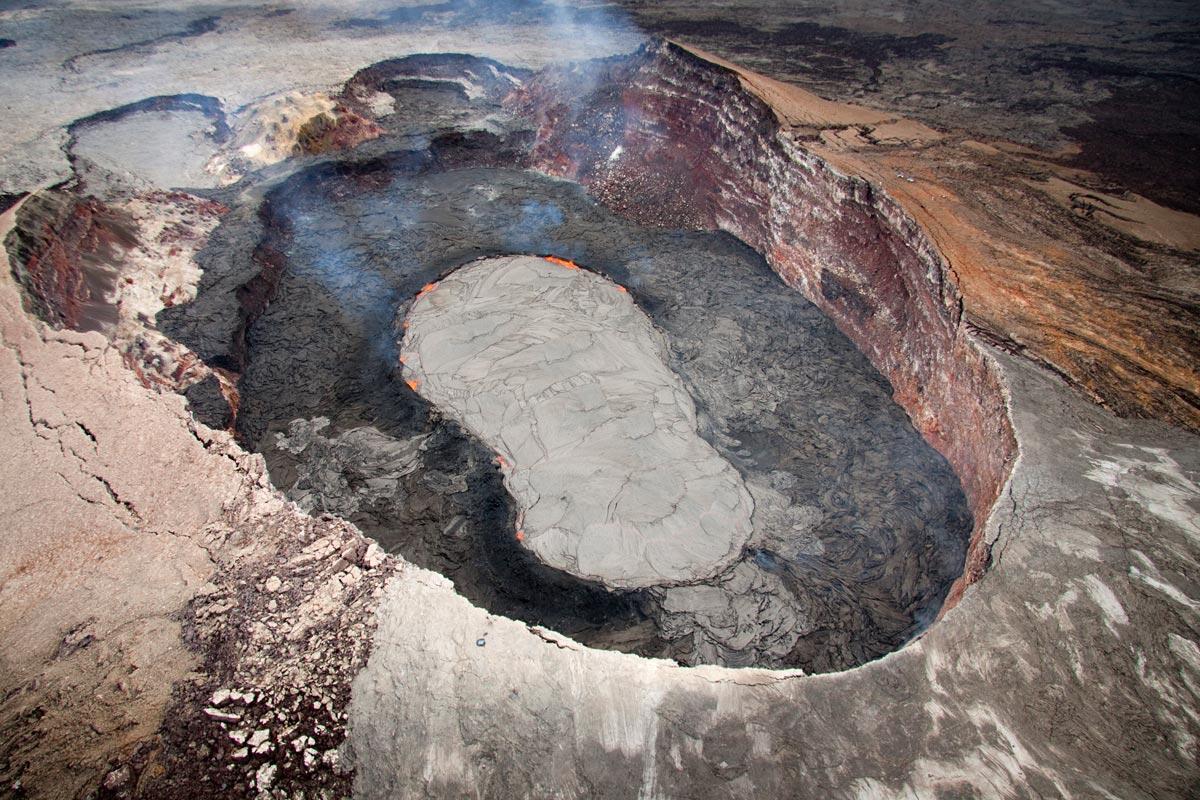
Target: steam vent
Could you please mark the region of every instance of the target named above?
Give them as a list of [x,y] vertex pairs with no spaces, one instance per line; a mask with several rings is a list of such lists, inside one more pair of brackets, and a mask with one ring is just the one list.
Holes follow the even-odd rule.
[[711,798],[1192,798],[1200,792],[1200,13],[1189,3],[830,3],[518,0],[216,4],[39,0],[0,9],[1,269],[0,798],[333,800],[410,798],[704,800]]

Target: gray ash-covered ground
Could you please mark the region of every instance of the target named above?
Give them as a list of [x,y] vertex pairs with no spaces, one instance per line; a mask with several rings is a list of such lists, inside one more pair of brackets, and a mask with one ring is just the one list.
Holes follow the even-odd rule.
[[[236,428],[243,445],[264,453],[274,483],[309,511],[348,518],[387,549],[450,577],[464,596],[491,611],[558,630],[587,644],[675,658],[681,662],[833,670],[854,666],[894,649],[930,623],[962,565],[971,521],[957,480],[944,460],[921,439],[891,397],[888,383],[816,307],[781,282],[759,255],[728,235],[640,227],[600,207],[577,185],[503,166],[521,164],[522,134],[459,133],[446,128],[490,113],[505,82],[484,63],[387,63],[347,89],[364,97],[381,85],[407,113],[385,121],[392,135],[349,156],[300,169],[265,192],[222,193],[232,207],[201,257],[205,270],[197,302],[163,311],[159,326],[214,365],[240,374]],[[741,473],[755,500],[754,535],[740,562],[703,584],[617,593],[541,566],[515,539],[517,512],[490,451],[404,385],[395,344],[397,315],[424,285],[479,257],[526,252],[568,258],[625,286],[670,343],[671,364],[696,401],[702,436]],[[493,74],[487,91],[469,99],[441,82],[465,71]],[[200,385],[189,394],[193,407],[220,420],[220,408]],[[413,139],[426,112],[443,127]],[[447,107],[427,101],[448,91],[458,100]],[[434,82],[410,77],[433,70]]]

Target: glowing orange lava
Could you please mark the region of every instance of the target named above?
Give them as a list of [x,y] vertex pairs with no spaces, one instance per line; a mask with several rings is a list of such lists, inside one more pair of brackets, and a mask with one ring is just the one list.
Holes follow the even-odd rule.
[[525,535],[523,530],[517,530],[515,536],[517,541],[520,542],[524,541]]
[[425,284],[419,292],[417,296],[419,297],[431,292],[439,285],[435,282]]
[[550,262],[564,267],[570,269],[577,270],[581,268],[572,261],[553,256],[546,256],[544,259]]
[[406,380],[406,384],[414,391],[416,391],[420,385],[420,380],[414,378],[412,379]]

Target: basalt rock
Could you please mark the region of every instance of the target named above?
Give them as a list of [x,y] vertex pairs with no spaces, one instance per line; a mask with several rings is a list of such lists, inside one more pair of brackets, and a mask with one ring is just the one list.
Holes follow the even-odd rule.
[[297,142],[295,147],[297,155],[316,155],[332,151],[349,149],[378,136],[382,130],[372,121],[364,118],[344,106],[334,108],[332,112],[319,114],[307,122],[299,129]]
[[[498,613],[549,626],[585,642],[675,657],[685,662],[797,664],[818,671],[861,662],[898,646],[929,622],[961,567],[967,519],[947,466],[920,442],[876,373],[820,313],[779,282],[756,255],[724,236],[659,232],[613,218],[568,185],[526,173],[488,169],[437,171],[428,157],[404,153],[363,162],[304,169],[269,195],[260,215],[233,211],[205,254],[208,269],[196,303],[163,311],[162,324],[200,351],[241,328],[248,330],[237,427],[245,443],[263,452],[277,484],[308,508],[339,509],[389,550],[448,575],[470,599]],[[514,537],[520,526],[489,451],[425,405],[402,378],[392,346],[393,318],[422,289],[478,255],[516,251],[564,252],[619,282],[668,336],[671,368],[683,378],[700,411],[701,435],[753,482],[755,538],[735,576],[718,575],[707,593],[614,596],[586,582],[572,584],[535,563]],[[262,305],[241,306],[235,280],[261,285],[244,256],[255,241],[276,243],[279,265]],[[387,449],[426,436],[432,428],[438,436],[420,447],[420,470],[384,468]],[[330,419],[330,428],[304,447],[295,437],[318,417]],[[747,583],[757,586],[758,610],[749,614],[736,594]],[[379,449],[343,446],[371,441],[366,426],[383,433]],[[358,500],[374,483],[391,487],[369,503]],[[669,647],[651,623],[669,627]]]
[[737,558],[750,537],[753,502],[737,471],[697,434],[696,408],[678,376],[667,367],[668,345],[624,290],[563,259],[527,257],[488,259],[463,267],[420,293],[405,316],[400,358],[411,387],[463,424],[497,452],[507,488],[521,501],[521,527],[516,537],[542,561],[565,572],[615,588],[634,588],[695,582],[721,572]]

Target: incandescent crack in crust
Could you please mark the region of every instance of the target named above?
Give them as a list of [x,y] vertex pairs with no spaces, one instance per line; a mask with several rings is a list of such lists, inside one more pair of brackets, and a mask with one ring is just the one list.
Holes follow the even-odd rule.
[[[804,150],[774,149],[772,119],[721,72],[705,70],[665,45],[634,58],[629,100],[668,96],[670,109],[661,120],[605,117],[601,136],[590,140],[593,96],[554,111],[535,139],[510,120],[505,134],[435,134],[425,150],[391,151],[413,131],[384,126],[354,154],[290,166],[267,189],[213,193],[233,209],[206,231],[198,299],[175,293],[159,317],[163,327],[210,362],[163,376],[162,385],[186,386],[194,406],[265,454],[273,481],[304,507],[341,513],[392,549],[451,576],[465,595],[494,611],[568,633],[584,642],[701,664],[792,666],[818,672],[863,663],[902,644],[930,622],[961,562],[967,518],[950,472],[916,437],[887,395],[891,387],[810,307],[770,276],[761,260],[727,237],[642,228],[601,212],[573,190],[525,173],[471,169],[472,164],[535,165],[576,175],[621,213],[661,227],[726,227],[760,248],[783,277],[839,316],[870,355],[903,379],[896,392],[935,442],[955,441],[932,415],[927,380],[955,358],[973,358],[962,334],[962,306],[949,276],[911,221],[861,179],[843,179]],[[645,592],[614,594],[587,582],[567,580],[530,558],[517,538],[522,515],[506,492],[490,451],[417,397],[429,383],[406,389],[390,342],[394,318],[411,324],[418,287],[479,256],[526,252],[566,254],[617,280],[663,332],[662,357],[694,400],[697,431],[743,481],[754,533],[740,557],[702,585],[676,578]],[[755,214],[795,232],[790,206],[762,204],[761,192],[827,202],[864,230],[803,230],[790,251],[746,221]],[[707,113],[717,116],[716,138],[730,154],[747,135],[773,158],[784,152],[808,176],[803,181],[741,153],[739,166],[753,177],[741,183],[712,163],[696,163],[693,136],[709,135]],[[462,120],[523,106],[536,116],[549,76],[497,79],[518,91],[455,92]],[[932,352],[906,353],[917,375],[905,374],[872,325],[899,325],[907,337],[931,332]],[[401,80],[342,99],[366,110],[432,90],[428,83]],[[649,472],[638,469],[620,479],[600,516],[615,519]],[[645,513],[647,523],[672,519],[694,487],[688,478]],[[524,514],[563,521],[553,493],[531,486]],[[527,441],[538,460],[554,456],[553,424],[537,421]],[[597,381],[549,385],[537,401],[551,403],[597,390]],[[543,359],[550,369],[570,364],[598,342],[590,330],[574,348]],[[479,344],[515,323],[511,315],[466,337]],[[977,509],[990,475],[986,463],[968,486]],[[890,258],[906,269],[930,268],[923,279],[887,273]],[[867,248],[867,280],[845,254]],[[902,305],[928,289],[934,305],[914,311]],[[335,123],[322,123],[320,139],[342,148]],[[699,127],[678,138],[677,121],[698,114]],[[646,442],[654,428],[634,424],[627,441]],[[630,65],[610,63],[612,81],[629,79]],[[972,577],[986,558],[986,541],[973,552]],[[120,332],[117,346],[145,362],[139,351]],[[731,103],[714,103],[702,95],[715,90],[730,95]],[[113,330],[126,331],[119,302]],[[600,154],[604,163],[571,164]],[[879,280],[900,299],[879,294]],[[574,136],[563,154],[559,135]]]
[[[1192,420],[1197,403],[1181,386],[1178,330],[1151,365],[1101,322],[1067,338],[1081,356],[1053,350],[1065,329],[979,307],[978,262],[1002,277],[1013,264],[968,250],[939,255],[962,231],[924,231],[937,214],[937,166],[976,167],[955,142],[886,117],[876,124],[781,124],[754,79],[658,41],[633,57],[537,74],[466,56],[420,56],[365,69],[338,95],[276,97],[226,116],[211,96],[156,97],[80,121],[66,145],[79,183],[40,193],[22,207],[9,249],[29,306],[53,325],[100,331],[87,337],[41,330],[7,376],[4,393],[55,502],[46,506],[55,561],[19,558],[7,609],[62,578],[61,602],[85,598],[54,635],[14,625],[53,656],[48,671],[5,692],[0,710],[23,731],[2,741],[0,778],[43,777],[56,756],[78,777],[115,752],[97,795],[221,796],[351,792],[343,761],[350,678],[356,674],[360,729],[362,774],[415,767],[408,786],[518,795],[641,784],[643,795],[759,792],[1096,791],[1099,781],[1154,794],[1185,785],[1193,743],[1194,603],[1188,595],[1194,467],[1163,434],[1112,422],[976,342],[976,331],[1056,371],[1112,408]],[[395,347],[394,320],[422,337],[421,314],[479,257],[530,253],[567,255],[596,269],[575,282],[617,281],[663,341],[656,357],[696,408],[684,417],[746,496],[751,532],[737,560],[703,581],[673,580],[629,593],[566,577],[528,555],[538,514],[563,527],[562,486],[504,491],[519,464],[520,436],[490,440],[451,419],[472,390],[440,385]],[[1176,269],[1179,254],[1096,233],[1142,225],[1137,199],[1047,184],[1036,169],[1022,178],[1062,194],[1027,230],[1138,270]],[[923,633],[961,569],[970,520],[957,482],[887,395],[893,391],[920,431],[959,467],[978,527],[954,600],[987,568],[994,579],[977,587],[962,612],[896,656],[837,676],[789,684],[792,674],[693,668],[593,651],[574,641],[698,663],[834,670],[869,661]],[[608,524],[634,509],[647,527],[678,517],[708,474],[675,482],[640,464],[616,481],[597,514]],[[1017,453],[1000,376],[1029,378],[1021,403],[1063,426],[1022,440],[1023,483],[1004,484]],[[520,397],[522,409],[569,401],[588,413],[613,377],[597,368]],[[1085,451],[1105,507],[1080,511],[1072,425],[1107,430],[1106,448]],[[1122,290],[1140,313],[1189,308],[1187,289],[1153,287],[1131,275]],[[123,143],[187,136],[186,157],[131,167]],[[137,724],[163,715],[129,686],[157,668],[159,690],[182,677],[158,736]],[[658,432],[633,403],[615,408],[625,451],[649,446]],[[532,422],[525,445],[534,464],[559,454],[555,415]],[[193,32],[168,13],[162,30],[86,56],[153,48]],[[160,189],[203,171],[208,186],[245,176],[242,186],[209,193],[232,206]],[[539,365],[560,372],[605,344],[590,330]],[[152,581],[171,598],[112,623],[112,596],[136,601]],[[989,210],[1028,203],[1007,176],[978,193]],[[520,338],[516,312],[464,341]],[[591,204],[574,186],[515,170],[529,166],[580,181],[617,216]],[[473,608],[444,581],[384,556],[383,546],[448,574]],[[1164,448],[1116,444],[1112,430],[1148,436]],[[1059,286],[1028,301],[1071,312]],[[824,309],[888,377],[880,376],[817,309]],[[1030,278],[997,294],[1038,287],[1045,264],[1028,263]],[[1132,766],[1119,757],[1128,743],[1153,743]],[[197,662],[176,650],[179,620]],[[153,329],[157,315],[192,351]],[[36,501],[14,503],[14,516],[41,511]],[[591,446],[605,426],[579,426]],[[5,318],[5,337],[29,320]],[[287,153],[295,161],[252,172]],[[1065,468],[1029,477],[1042,462]]]
[[[959,330],[961,304],[957,292],[944,277],[944,262],[909,214],[862,177],[846,176],[809,148],[782,134],[773,109],[743,85],[733,67],[717,68],[675,44],[656,42],[626,61],[611,64],[604,80],[631,88],[616,102],[613,94],[592,89],[568,70],[546,70],[509,98],[514,108],[540,122],[532,164],[552,174],[579,179],[598,197],[624,215],[652,223],[673,217],[686,219],[691,226],[728,230],[762,253],[785,280],[826,310],[892,382],[897,402],[907,409],[919,429],[955,466],[980,527],[1008,472],[1014,447],[993,365]],[[965,576],[950,596],[954,603],[967,584],[980,577],[986,557],[978,527]]]

